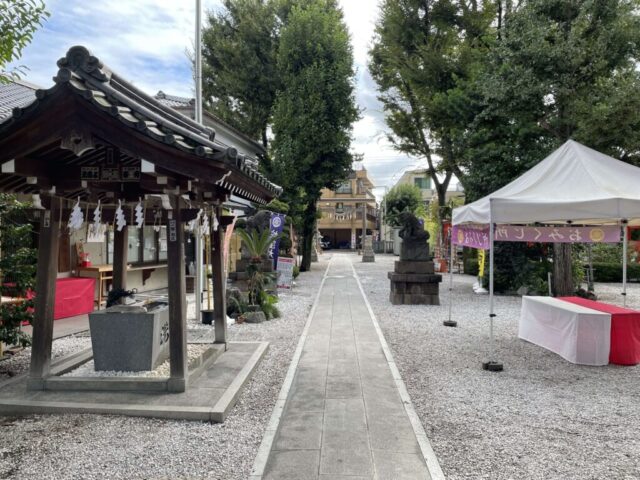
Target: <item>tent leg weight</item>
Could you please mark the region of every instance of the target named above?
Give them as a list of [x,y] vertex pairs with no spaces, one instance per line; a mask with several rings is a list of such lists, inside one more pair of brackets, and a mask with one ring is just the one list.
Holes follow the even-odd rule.
[[457,322],[452,320],[445,320],[444,322],[443,320],[443,325],[449,327],[455,327],[457,326]]
[[482,365],[483,370],[487,370],[492,372],[496,372],[503,371],[503,364],[499,362],[493,361],[486,361],[488,362],[483,362]]

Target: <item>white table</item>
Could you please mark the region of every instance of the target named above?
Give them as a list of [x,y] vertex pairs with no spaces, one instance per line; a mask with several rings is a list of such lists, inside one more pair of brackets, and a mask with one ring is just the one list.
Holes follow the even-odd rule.
[[522,300],[522,307],[519,325],[519,337],[556,353],[572,363],[597,366],[609,364],[611,321],[610,314],[591,309],[550,297],[542,297],[524,296]]

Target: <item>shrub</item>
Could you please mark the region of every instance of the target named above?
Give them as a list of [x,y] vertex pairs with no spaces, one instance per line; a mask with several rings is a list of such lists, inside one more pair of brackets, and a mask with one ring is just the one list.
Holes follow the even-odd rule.
[[300,269],[299,266],[295,265],[294,265],[293,269],[293,273],[292,274],[294,279],[298,277],[300,273]]
[[464,260],[464,273],[469,275],[478,276],[479,272],[479,263],[477,259],[473,258],[468,258]]
[[399,215],[404,212],[409,212],[414,214],[419,217],[424,217],[426,213],[422,199],[422,195],[420,189],[414,185],[401,184],[391,189],[384,198],[386,209],[386,224],[393,226],[399,226],[398,219]]
[[[594,280],[597,282],[605,282],[609,283],[618,282],[622,282],[622,267],[621,263],[593,263],[594,275]],[[634,264],[629,264],[627,267],[627,277],[629,281],[640,281],[640,265]]]

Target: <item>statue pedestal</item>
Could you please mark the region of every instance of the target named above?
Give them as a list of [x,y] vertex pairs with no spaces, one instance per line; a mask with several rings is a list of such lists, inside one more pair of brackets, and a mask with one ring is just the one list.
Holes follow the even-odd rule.
[[442,276],[434,273],[434,262],[426,260],[401,260],[395,262],[395,267],[394,272],[389,272],[388,277],[390,281],[390,300],[393,305],[410,304],[439,305],[439,284],[442,280]]

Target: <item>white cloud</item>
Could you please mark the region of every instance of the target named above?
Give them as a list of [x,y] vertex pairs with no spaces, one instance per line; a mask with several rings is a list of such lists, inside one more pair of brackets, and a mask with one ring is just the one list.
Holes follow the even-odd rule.
[[[56,62],[72,45],[83,45],[112,69],[149,93],[154,93],[160,89],[179,95],[192,95],[191,67],[185,51],[192,49],[195,27],[195,1],[177,0],[114,0],[106,2],[87,2],[79,0],[51,0],[46,4],[51,16],[27,48],[18,64],[25,65],[30,69],[25,79],[45,87],[51,86],[51,78],[57,71]],[[219,0],[203,0],[204,10],[219,7]]]
[[[159,90],[178,95],[192,96],[193,92],[191,67],[185,51],[192,50],[195,24],[195,0],[116,0],[92,2],[77,0],[49,0],[46,4],[52,15],[25,51],[19,64],[31,68],[25,79],[44,87],[49,87],[57,70],[56,62],[72,45],[84,45],[112,69],[148,93],[153,94]],[[393,185],[403,170],[421,163],[393,150],[383,134],[387,131],[381,106],[376,97],[376,86],[367,69],[368,56],[378,12],[378,0],[339,0],[352,38],[357,72],[356,98],[363,113],[362,119],[354,125],[353,151],[365,154],[365,165],[377,185]],[[220,8],[220,0],[203,0],[204,11]]]

